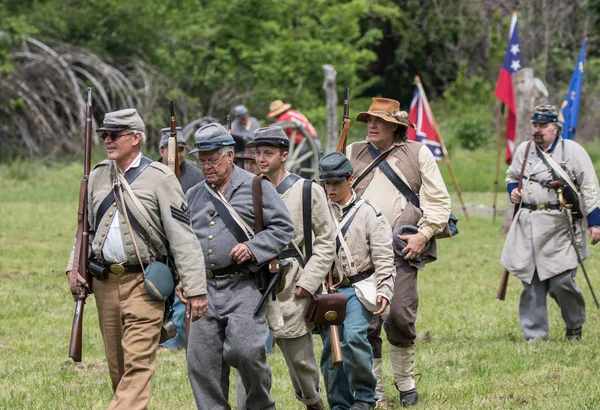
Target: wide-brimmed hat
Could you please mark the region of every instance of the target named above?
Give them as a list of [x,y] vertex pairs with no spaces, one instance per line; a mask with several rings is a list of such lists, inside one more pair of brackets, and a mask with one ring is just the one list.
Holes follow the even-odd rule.
[[117,132],[122,131],[127,129],[145,132],[145,125],[142,119],[139,115],[136,109],[130,108],[117,111],[106,113],[103,121],[101,125],[95,132],[105,132],[103,131]]
[[351,176],[354,170],[347,157],[343,154],[339,152],[333,152],[324,156],[319,162],[319,169],[320,177],[319,181],[336,180],[344,180]]
[[372,103],[367,112],[361,112],[356,116],[356,121],[366,123],[369,116],[372,116],[380,118],[388,122],[414,128],[416,128],[415,124],[414,124],[408,120],[408,113],[405,111],[400,111],[400,105],[398,101],[386,98],[372,98]]
[[270,104],[268,113],[265,118],[271,118],[279,115],[290,109],[292,107],[291,104],[285,103],[281,100],[275,100]]
[[235,141],[228,131],[219,123],[210,123],[199,128],[195,134],[195,148],[188,153],[193,154],[199,152],[203,152],[215,150],[227,146],[235,145]]
[[246,144],[246,147],[256,147],[262,145],[271,145],[277,147],[289,147],[289,139],[284,131],[281,127],[277,126],[273,126],[269,127],[263,127],[256,130],[254,134],[254,139]]
[[558,120],[558,111],[556,106],[552,105],[547,105],[541,104],[543,105],[538,105],[534,108],[534,112],[530,121],[532,123],[549,123],[553,122],[557,124],[562,126]]
[[[160,139],[159,148],[164,148],[168,147],[169,139],[171,135],[171,127],[167,127],[161,129],[162,134]],[[178,147],[186,147],[187,143],[183,136],[181,131],[181,127],[176,127],[177,133],[177,143]]]

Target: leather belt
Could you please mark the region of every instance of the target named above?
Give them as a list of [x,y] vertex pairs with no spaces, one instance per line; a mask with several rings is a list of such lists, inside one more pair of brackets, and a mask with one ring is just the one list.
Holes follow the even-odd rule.
[[533,204],[523,203],[521,204],[522,208],[523,208],[531,210],[542,211],[546,210],[547,211],[560,209],[560,205],[558,204]]
[[206,269],[206,277],[207,279],[232,277],[236,275],[242,275],[252,273],[243,265],[238,265],[234,264],[223,268],[215,269]]
[[137,263],[137,265],[127,264],[114,263],[104,262],[104,266],[111,272],[115,274],[120,275],[134,273],[139,273],[144,271],[146,265],[143,267]]
[[365,271],[361,272],[357,274],[349,277],[344,277],[344,278],[339,286],[340,287],[348,287],[358,282],[368,278],[375,272],[375,268],[371,268]]

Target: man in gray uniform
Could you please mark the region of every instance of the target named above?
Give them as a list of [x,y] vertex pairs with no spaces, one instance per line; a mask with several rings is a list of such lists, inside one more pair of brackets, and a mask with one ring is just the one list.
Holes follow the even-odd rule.
[[281,256],[289,261],[291,266],[286,276],[285,287],[277,296],[280,303],[284,321],[283,327],[275,331],[276,342],[284,355],[297,399],[309,409],[325,409],[321,399],[319,369],[314,353],[312,335],[313,324],[306,321],[305,315],[312,296],[323,282],[333,261],[335,251],[334,224],[328,211],[327,200],[324,190],[320,186],[287,171],[285,165],[288,156],[289,140],[283,129],[278,126],[257,129],[254,140],[246,145],[250,148],[255,148],[256,160],[260,171],[270,179],[290,212],[294,225],[294,234],[293,241]]
[[[151,382],[156,364],[155,360],[163,319],[164,301],[152,298],[144,286],[144,268],[154,259],[161,260],[168,254],[172,255],[178,268],[184,290],[187,294],[192,321],[197,320],[208,309],[206,297],[206,281],[203,268],[204,261],[200,246],[189,223],[186,198],[174,174],[167,166],[142,156],[141,147],[145,141],[145,125],[135,109],[126,109],[106,114],[102,125],[96,131],[104,141],[108,159],[96,165],[90,174],[88,190],[88,210],[90,230],[90,261],[95,261],[96,266],[105,267],[103,274],[94,273],[93,286],[100,326],[114,394],[109,409],[146,409],[150,398]],[[77,299],[80,286],[88,285],[78,272],[72,271],[73,252],[67,268],[71,292]],[[141,229],[132,229],[134,218]]]
[[254,137],[254,133],[259,127],[260,129],[260,124],[256,118],[250,116],[247,108],[243,105],[238,105],[233,108],[233,112],[234,120],[231,125],[232,133],[238,135],[245,137],[247,139],[251,139]]
[[207,316],[191,325],[187,357],[189,376],[198,409],[229,409],[228,399],[230,365],[237,369],[247,392],[245,405],[247,410],[276,408],[271,393],[271,372],[267,360],[265,345],[269,330],[265,313],[253,314],[261,296],[254,273],[257,267],[276,257],[290,242],[294,228],[288,211],[272,184],[266,180],[262,180],[263,202],[263,230],[255,236],[251,227],[254,223],[252,183],[255,176],[234,165],[233,139],[226,129],[216,122],[200,127],[196,134],[196,148],[189,153],[198,153],[199,164],[206,178],[205,183],[194,186],[188,192],[190,220],[204,251],[208,293],[211,300]]
[[[181,131],[181,127],[177,127],[177,144],[180,168],[181,186],[185,194],[191,187],[204,180],[204,176],[200,169],[188,161],[185,160],[185,156],[187,147],[187,143],[185,140]],[[170,128],[162,128],[161,130],[162,134],[159,145],[159,151],[162,158],[157,161],[167,164],[168,152],[168,143],[170,135]]]
[[[501,264],[523,282],[519,308],[520,325],[525,337],[529,341],[548,339],[548,322],[546,301],[548,293],[558,303],[566,328],[566,339],[580,339],[586,317],[584,296],[574,280],[578,263],[577,255],[574,247],[578,247],[584,259],[589,253],[584,235],[586,225],[592,246],[600,240],[600,189],[592,161],[586,151],[574,141],[561,139],[562,127],[558,120],[556,107],[551,105],[538,105],[532,117],[533,142],[524,142],[518,147],[507,173],[507,187],[512,203],[521,205],[512,222],[501,257]],[[555,182],[560,182],[561,190],[572,189],[581,199],[578,210],[565,211],[560,209],[560,196]],[[522,189],[517,189],[523,161],[526,161]],[[575,238],[571,238],[571,232],[575,232]]]

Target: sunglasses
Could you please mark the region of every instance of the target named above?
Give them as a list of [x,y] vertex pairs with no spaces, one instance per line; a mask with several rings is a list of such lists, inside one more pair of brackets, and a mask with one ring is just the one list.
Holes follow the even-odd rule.
[[108,137],[112,142],[113,142],[125,136],[135,134],[135,132],[127,132],[129,133],[122,134],[106,133],[102,133],[100,136],[104,142]]

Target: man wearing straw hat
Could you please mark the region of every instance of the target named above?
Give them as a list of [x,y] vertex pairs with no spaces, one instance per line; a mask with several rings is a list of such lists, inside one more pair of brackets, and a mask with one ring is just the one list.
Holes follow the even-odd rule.
[[[417,273],[428,262],[436,259],[435,241],[430,241],[445,229],[451,212],[450,198],[433,155],[426,145],[407,140],[407,126],[415,126],[408,121],[408,114],[400,109],[399,101],[385,98],[374,98],[368,111],[359,113],[356,120],[367,123],[367,141],[350,144],[347,149],[347,155],[355,170],[354,188],[357,194],[379,207],[394,229],[394,245],[397,249],[395,260],[396,276],[394,295],[384,327],[390,344],[390,356],[395,384],[400,393],[400,401],[403,406],[414,405],[419,401],[413,376],[414,362],[414,343],[416,336],[415,326],[418,302],[417,283]],[[381,370],[381,346],[374,346],[375,370]],[[417,233],[399,235],[412,229]]]
[[[288,103],[285,103],[281,100],[275,100],[270,104],[269,111],[265,118],[275,118],[277,123],[292,121],[302,124],[310,136],[318,140],[317,132],[306,116],[299,111],[291,109],[292,105]],[[289,139],[292,135],[293,128],[283,128]],[[303,137],[298,133],[296,136],[294,143],[297,145]]]
[[[558,303],[566,327],[567,340],[580,339],[586,316],[584,295],[574,280],[578,264],[577,246],[581,257],[585,258],[589,252],[584,235],[586,226],[593,246],[600,240],[600,189],[592,161],[583,147],[571,140],[561,138],[562,126],[558,121],[557,108],[552,105],[537,105],[531,120],[533,142],[523,142],[516,151],[511,165],[507,171],[507,186],[511,201],[521,206],[514,218],[507,236],[500,263],[510,272],[522,281],[523,286],[519,306],[520,326],[527,341],[544,340],[548,338],[548,318],[546,301],[548,293]],[[573,198],[580,197],[578,206],[571,202],[571,212],[561,208],[560,200],[568,201],[568,195],[562,191],[572,186]],[[524,161],[522,190],[518,185]]]

